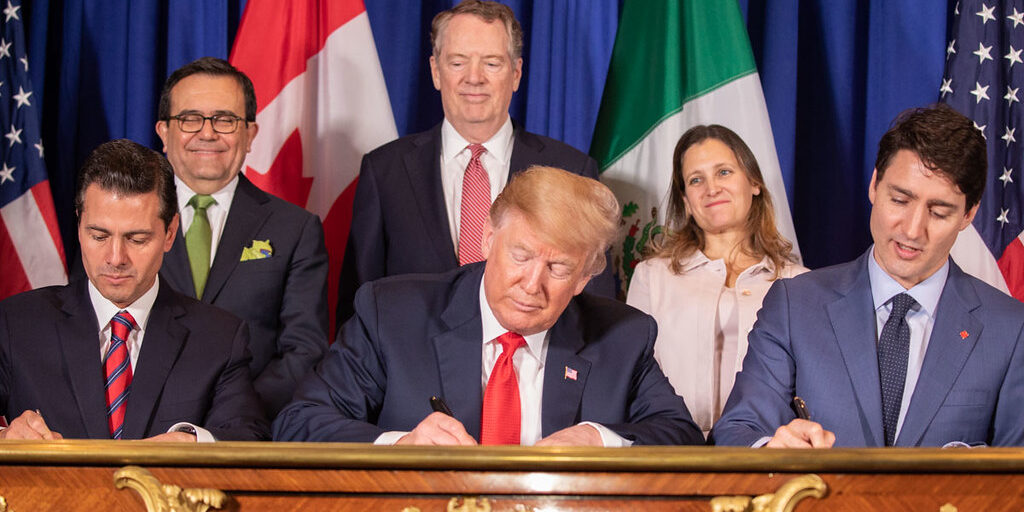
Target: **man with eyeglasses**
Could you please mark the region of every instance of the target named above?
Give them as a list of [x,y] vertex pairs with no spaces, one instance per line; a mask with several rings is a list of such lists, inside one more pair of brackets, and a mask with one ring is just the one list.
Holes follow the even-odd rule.
[[247,322],[251,334],[252,370],[254,386],[270,419],[290,400],[297,383],[320,360],[327,347],[328,320],[326,290],[328,260],[320,218],[305,210],[260,190],[240,173],[246,156],[257,133],[255,92],[250,78],[224,60],[205,56],[176,70],[167,79],[160,98],[156,128],[174,172],[181,218],[180,230],[159,272],[175,290],[233,313]]

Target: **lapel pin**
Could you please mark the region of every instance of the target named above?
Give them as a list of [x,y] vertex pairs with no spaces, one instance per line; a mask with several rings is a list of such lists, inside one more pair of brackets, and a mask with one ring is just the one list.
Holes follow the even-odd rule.
[[571,380],[576,381],[578,377],[578,371],[567,366],[565,366],[564,380]]
[[965,330],[961,330],[959,334],[962,340],[967,338],[969,337],[969,333]]

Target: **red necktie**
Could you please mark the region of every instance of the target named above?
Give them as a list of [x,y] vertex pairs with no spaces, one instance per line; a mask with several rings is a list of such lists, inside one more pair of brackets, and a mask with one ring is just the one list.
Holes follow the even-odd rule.
[[481,163],[480,157],[486,150],[481,144],[470,144],[471,158],[464,173],[460,211],[460,223],[458,241],[458,258],[461,265],[482,261],[481,243],[484,226],[487,221],[491,201],[490,186],[488,175]]
[[518,384],[512,358],[515,352],[527,343],[520,334],[509,332],[502,335],[497,340],[504,347],[491,372],[484,394],[482,409],[480,442],[484,445],[510,444],[515,445],[520,444],[521,408]]
[[111,321],[111,343],[104,362],[105,388],[108,418],[108,426],[112,439],[120,439],[122,435],[126,406],[132,378],[132,372],[127,344],[128,337],[135,324],[133,317],[126,311],[120,311]]

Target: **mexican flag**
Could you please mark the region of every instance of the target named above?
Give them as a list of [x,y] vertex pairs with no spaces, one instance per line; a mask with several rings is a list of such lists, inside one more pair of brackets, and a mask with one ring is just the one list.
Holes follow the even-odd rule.
[[613,247],[614,266],[622,290],[626,290],[644,244],[661,229],[667,207],[675,143],[688,128],[700,124],[720,124],[736,132],[753,151],[772,197],[779,231],[792,242],[799,257],[795,234],[760,81],[739,7],[734,0],[625,0],[590,153],[600,164],[602,181],[614,191],[623,207],[622,243]]

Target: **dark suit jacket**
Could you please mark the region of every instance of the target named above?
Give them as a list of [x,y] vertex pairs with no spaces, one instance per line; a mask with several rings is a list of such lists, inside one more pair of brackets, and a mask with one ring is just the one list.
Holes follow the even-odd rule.
[[[711,434],[717,445],[749,445],[796,417],[789,404],[795,394],[806,400],[812,419],[836,434],[836,446],[884,446],[876,339],[876,322],[868,274],[869,251],[855,261],[776,282],[768,292],[749,338],[749,349],[722,416]],[[1024,305],[965,273],[951,260],[949,275],[939,301],[921,372],[895,445],[900,446],[941,446],[952,441],[1006,446],[1024,444],[1024,410],[1019,401],[1024,389]]]
[[[236,317],[176,293],[162,280],[158,295],[150,314],[127,401],[123,439],[138,439],[160,434],[181,420],[206,428],[219,440],[260,440],[268,438],[269,427],[250,381],[247,327]],[[0,302],[0,413],[12,420],[26,410],[39,410],[50,428],[68,438],[109,439],[98,324],[84,279],[68,285],[49,287],[26,292]]]
[[[381,277],[407,273],[432,273],[448,271],[458,266],[457,254],[453,245],[442,185],[440,164],[442,124],[438,124],[431,130],[404,137],[375,149],[363,157],[353,205],[352,220],[340,278],[337,317],[338,328],[352,315],[354,294],[360,285]],[[598,179],[598,166],[592,158],[559,141],[527,132],[514,123],[514,142],[510,165],[509,178],[533,165],[553,166],[594,179]],[[587,286],[587,291],[609,297],[616,297],[610,262],[603,273],[593,278]]]
[[[290,399],[297,384],[323,356],[328,344],[328,311],[326,293],[328,262],[321,222],[316,215],[262,191],[241,175],[201,300],[230,312],[247,322],[250,333],[251,367],[255,388],[271,420]],[[183,234],[180,227],[173,247],[165,256],[160,273],[173,288],[183,294],[194,298],[195,292]],[[240,261],[243,248],[252,245],[254,240],[269,241],[274,251],[270,258]]]
[[[365,285],[356,296],[356,314],[343,328],[341,334],[315,372],[300,385],[293,402],[286,407],[274,422],[274,438],[287,441],[338,441],[371,442],[385,431],[410,431],[432,411],[428,399],[433,395],[442,396],[472,437],[479,439],[482,401],[481,377],[482,339],[479,292],[484,263],[475,263],[443,274],[394,276]],[[542,431],[543,437],[583,421],[594,421],[639,444],[703,444],[703,437],[652,356],[657,327],[652,318],[620,302],[584,293],[573,299],[551,330],[545,365],[542,405]],[[566,367],[577,370],[577,380],[564,378]]]

